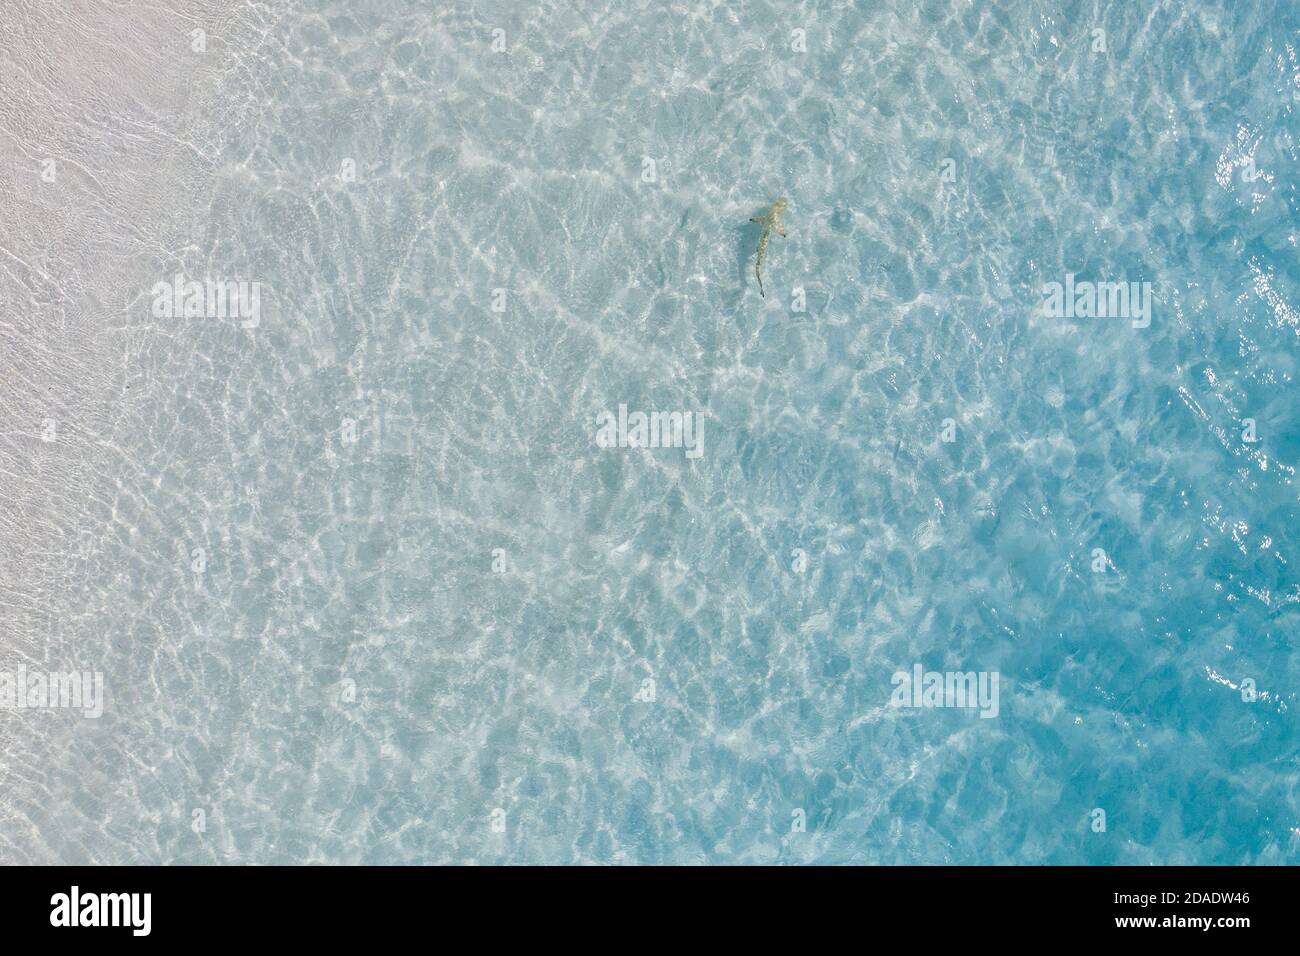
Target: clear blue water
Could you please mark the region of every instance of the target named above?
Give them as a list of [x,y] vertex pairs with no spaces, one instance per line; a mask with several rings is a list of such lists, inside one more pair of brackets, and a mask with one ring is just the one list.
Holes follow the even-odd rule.
[[[110,701],[100,721],[48,717],[3,822],[9,857],[59,862],[634,863],[1296,863],[1300,848],[1296,635],[1300,632],[1297,358],[1300,353],[1300,8],[1294,3],[1132,3],[474,4],[316,0],[274,3],[254,42],[235,47],[212,132],[210,197],[191,212],[192,243],[141,266],[146,286],[177,271],[264,283],[261,324],[130,316],[144,333],[129,411],[86,515],[88,547],[72,568],[60,647],[104,671]],[[1000,714],[890,708],[892,673],[922,667],[1001,674]],[[706,453],[596,447],[596,415],[618,406],[703,413]],[[1042,287],[1066,277],[1153,284],[1152,323],[1044,317]],[[762,299],[753,280],[754,216],[784,194],[786,236],[768,246]]]

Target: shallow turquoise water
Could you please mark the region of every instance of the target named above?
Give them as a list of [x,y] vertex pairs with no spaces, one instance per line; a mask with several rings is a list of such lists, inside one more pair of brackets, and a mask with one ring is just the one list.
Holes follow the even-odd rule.
[[[1300,618],[1297,369],[1300,329],[1297,197],[1300,11],[1294,3],[1035,4],[1031,3],[441,5],[351,1],[277,4],[260,45],[235,49],[226,113],[213,118],[214,195],[194,216],[194,245],[145,266],[150,283],[181,272],[264,283],[260,325],[134,316],[143,337],[129,422],[95,499],[58,646],[104,670],[110,703],[101,721],[50,719],[5,838],[26,860],[221,862],[1295,863],[1300,846],[1295,644]],[[892,673],[924,669],[1000,673],[1000,713],[890,708]],[[703,414],[705,451],[596,447],[596,415],[619,406]],[[1043,316],[1043,284],[1079,279],[1152,283],[1152,323]],[[760,299],[753,277],[754,216],[785,194],[787,238],[771,240]]]

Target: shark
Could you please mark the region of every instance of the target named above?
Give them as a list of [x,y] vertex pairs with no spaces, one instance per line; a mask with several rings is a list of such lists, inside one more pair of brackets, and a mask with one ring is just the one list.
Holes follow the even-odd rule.
[[762,283],[761,270],[770,236],[774,232],[784,238],[786,234],[782,226],[781,217],[787,206],[787,201],[785,197],[781,197],[775,202],[767,213],[761,216],[750,218],[751,222],[762,224],[763,228],[758,246],[755,271],[760,290],[760,295],[765,297]]

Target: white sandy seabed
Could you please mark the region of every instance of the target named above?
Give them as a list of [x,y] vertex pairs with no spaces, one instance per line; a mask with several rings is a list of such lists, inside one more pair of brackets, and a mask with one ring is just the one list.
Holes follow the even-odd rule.
[[[0,670],[67,670],[87,663],[69,660],[61,629],[68,617],[69,569],[94,543],[82,529],[97,475],[116,447],[115,437],[131,406],[151,390],[140,371],[160,332],[127,321],[157,277],[158,263],[175,258],[203,214],[211,179],[211,105],[222,83],[260,33],[256,9],[232,0],[140,0],[124,6],[74,0],[52,4],[15,0],[0,7],[0,290],[0,628]],[[61,718],[49,713],[10,712],[0,722],[0,791],[17,795],[37,753],[49,749],[31,738],[60,732]],[[27,855],[17,847],[0,845],[0,862],[18,861]],[[7,800],[0,802],[0,818],[23,812]]]

